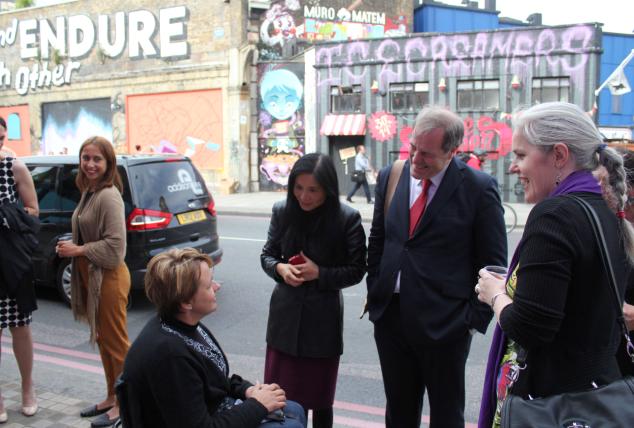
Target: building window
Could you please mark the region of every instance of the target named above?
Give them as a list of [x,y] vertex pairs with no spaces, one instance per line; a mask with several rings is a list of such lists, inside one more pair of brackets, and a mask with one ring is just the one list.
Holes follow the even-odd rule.
[[422,109],[425,105],[429,104],[429,83],[423,82],[417,82],[415,83],[394,83],[390,85],[390,107],[392,112],[416,113]]
[[561,101],[562,102],[569,102],[569,97],[570,83],[568,77],[550,77],[548,78],[533,78],[532,83],[532,104],[547,102]]
[[361,85],[354,85],[350,86],[335,86],[331,87],[331,113],[360,113],[361,111],[362,100],[361,93]]
[[21,140],[21,122],[19,114],[15,113],[10,113],[7,118],[7,125],[8,127],[7,131],[9,140]]
[[470,80],[468,81],[457,81],[457,104],[459,110],[482,111],[499,109],[499,80]]

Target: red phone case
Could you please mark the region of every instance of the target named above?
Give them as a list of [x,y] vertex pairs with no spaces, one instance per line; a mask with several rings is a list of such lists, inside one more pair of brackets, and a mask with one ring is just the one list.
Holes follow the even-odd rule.
[[298,254],[294,256],[292,256],[289,260],[289,264],[293,265],[297,265],[305,263],[305,259],[299,254]]

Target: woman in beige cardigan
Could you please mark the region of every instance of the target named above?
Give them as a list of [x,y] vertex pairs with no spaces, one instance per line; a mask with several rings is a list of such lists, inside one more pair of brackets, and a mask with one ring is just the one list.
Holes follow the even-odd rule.
[[121,372],[129,346],[126,322],[127,297],[130,289],[130,275],[124,260],[126,248],[126,231],[121,179],[117,171],[115,154],[111,142],[101,137],[92,137],[85,141],[80,148],[80,165],[76,183],[82,194],[80,201],[72,217],[72,241],[63,241],[58,244],[57,250],[60,257],[73,257],[71,284],[73,313],[76,319],[86,321],[90,327],[90,341],[98,345],[107,382],[107,396],[105,400],[82,411],[82,417],[99,416],[90,423],[93,428],[112,426],[119,420],[119,409],[115,397],[114,382]]

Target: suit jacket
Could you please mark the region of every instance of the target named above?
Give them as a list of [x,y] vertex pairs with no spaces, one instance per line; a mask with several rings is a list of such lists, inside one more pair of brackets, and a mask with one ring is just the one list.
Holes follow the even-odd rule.
[[286,263],[293,254],[284,239],[283,219],[285,200],[274,205],[267,241],[262,250],[261,263],[265,272],[277,282],[271,297],[267,330],[267,343],[274,348],[294,356],[321,358],[339,356],[343,351],[343,300],[341,289],[360,283],[365,272],[366,251],[365,234],[358,211],[342,204],[339,213],[343,228],[343,235],[334,242],[327,242],[317,230],[309,236],[303,252],[319,266],[319,278],[296,287],[286,284],[274,269],[278,263]]
[[487,265],[507,265],[507,242],[502,208],[495,179],[489,175],[470,168],[454,157],[448,166],[442,181],[433,198],[427,207],[412,237],[409,237],[409,184],[410,176],[409,161],[405,164],[386,217],[383,212],[386,189],[391,166],[384,168],[379,174],[377,183],[374,215],[369,240],[367,285],[370,320],[374,322],[380,319],[392,297],[397,277],[400,271],[400,310],[404,324],[408,326],[405,333],[411,336],[412,343],[429,343],[445,342],[462,337],[472,327],[484,333],[493,314],[488,306],[479,302],[474,292],[478,270]]

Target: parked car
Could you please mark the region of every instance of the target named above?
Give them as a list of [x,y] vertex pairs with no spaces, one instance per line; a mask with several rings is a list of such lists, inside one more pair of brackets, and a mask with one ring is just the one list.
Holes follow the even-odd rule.
[[[189,158],[178,155],[121,155],[116,157],[124,188],[123,195],[127,230],[127,250],[125,261],[130,271],[133,289],[142,289],[146,265],[153,256],[172,248],[194,247],[209,255],[218,264],[223,254],[219,241],[214,201],[201,176]],[[55,286],[64,301],[70,303],[70,259],[56,257],[55,248],[57,240],[71,234],[71,216],[80,198],[80,193],[75,184],[75,179],[78,169],[78,156],[37,156],[21,158],[31,172],[39,202],[41,226],[39,237],[40,245],[33,257],[36,286]]]

